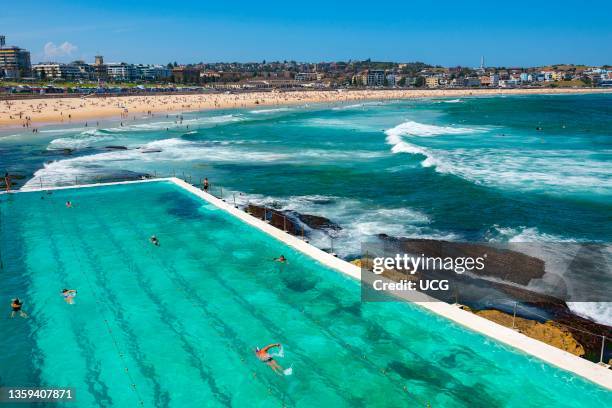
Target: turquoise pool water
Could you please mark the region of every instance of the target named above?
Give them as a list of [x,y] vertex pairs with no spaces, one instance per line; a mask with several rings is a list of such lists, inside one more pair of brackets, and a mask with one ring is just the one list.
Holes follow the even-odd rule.
[[[141,184],[0,195],[1,227],[0,248],[3,264],[0,294],[8,315],[10,299],[19,295],[30,318],[0,319],[0,384],[14,386],[35,385],[75,387],[79,407],[109,406],[186,407],[220,406],[257,407],[427,406],[440,407],[518,407],[533,406],[578,407],[612,406],[612,393],[415,307],[404,303],[361,303],[358,283],[323,266],[205,202],[167,181]],[[281,365],[294,368],[292,376],[278,376],[253,357],[252,348],[280,341],[285,347]],[[62,287],[78,289],[75,305],[67,305],[59,294]],[[271,259],[283,253],[290,263],[282,266]],[[156,248],[147,240],[154,233],[162,244]],[[65,208],[66,200],[73,201],[74,208]]]

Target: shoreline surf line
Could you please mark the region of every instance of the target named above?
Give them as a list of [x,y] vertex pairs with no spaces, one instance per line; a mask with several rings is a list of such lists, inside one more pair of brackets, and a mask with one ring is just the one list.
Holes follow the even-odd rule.
[[[539,95],[606,94],[612,93],[612,89],[598,88],[551,88],[505,89],[400,89],[378,90],[332,90],[268,92],[252,92],[156,95],[120,96],[109,96],[102,98],[61,98],[13,99],[0,101],[0,130],[17,129],[29,130],[31,128],[63,123],[72,124],[99,119],[116,119],[129,122],[135,114],[147,114],[151,112],[154,116],[212,110],[274,107],[279,108],[309,103],[326,103],[331,104],[367,101],[402,99],[474,97],[485,96]],[[25,117],[30,117],[30,128],[24,127]],[[11,103],[11,108],[7,110],[7,103]]]

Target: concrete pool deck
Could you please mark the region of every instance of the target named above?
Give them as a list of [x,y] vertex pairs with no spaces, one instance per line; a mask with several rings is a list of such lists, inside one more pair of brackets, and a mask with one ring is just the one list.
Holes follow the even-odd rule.
[[[511,329],[444,302],[434,301],[425,294],[419,294],[423,299],[414,303],[414,294],[412,292],[410,301],[435,314],[450,320],[462,326],[526,353],[559,368],[577,375],[612,391],[612,370],[599,365],[529,337]],[[349,263],[313,246],[299,238],[274,227],[266,222],[249,214],[218,198],[197,188],[178,178],[164,178],[130,181],[30,189],[22,191],[28,192],[82,188],[164,181],[169,181],[220,209],[224,210],[244,222],[255,227],[276,239],[290,246],[320,263],[351,277],[357,280],[361,280],[361,268]],[[0,192],[0,194],[13,194],[21,191],[13,191],[10,193]]]

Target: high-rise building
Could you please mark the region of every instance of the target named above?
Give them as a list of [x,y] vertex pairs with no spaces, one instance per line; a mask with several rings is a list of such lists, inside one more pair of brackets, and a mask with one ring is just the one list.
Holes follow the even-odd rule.
[[31,76],[31,71],[30,52],[24,49],[14,46],[4,47],[4,36],[1,36],[0,47],[0,77],[15,78],[27,77]]

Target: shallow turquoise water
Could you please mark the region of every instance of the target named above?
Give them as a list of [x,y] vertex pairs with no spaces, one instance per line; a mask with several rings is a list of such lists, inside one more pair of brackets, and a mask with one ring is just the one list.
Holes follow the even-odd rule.
[[[7,385],[75,386],[79,407],[106,406],[137,406],[139,401],[149,407],[241,406],[272,407],[370,406],[507,407],[544,406],[567,407],[611,406],[612,393],[410,305],[401,303],[361,303],[358,283],[319,264],[171,184],[160,182],[137,185],[105,187],[0,196],[1,226],[0,249],[4,268],[0,296],[7,304],[14,295],[23,299],[31,319],[0,319],[0,383]],[[278,360],[285,366],[293,366],[293,376],[278,377],[253,357],[252,348],[279,341],[285,345],[285,357]],[[64,287],[78,289],[75,305],[66,305],[58,293]],[[290,259],[284,267],[270,260],[282,253]],[[160,238],[161,247],[153,247],[147,240],[154,233]],[[75,203],[72,209],[64,208],[66,199]]]

